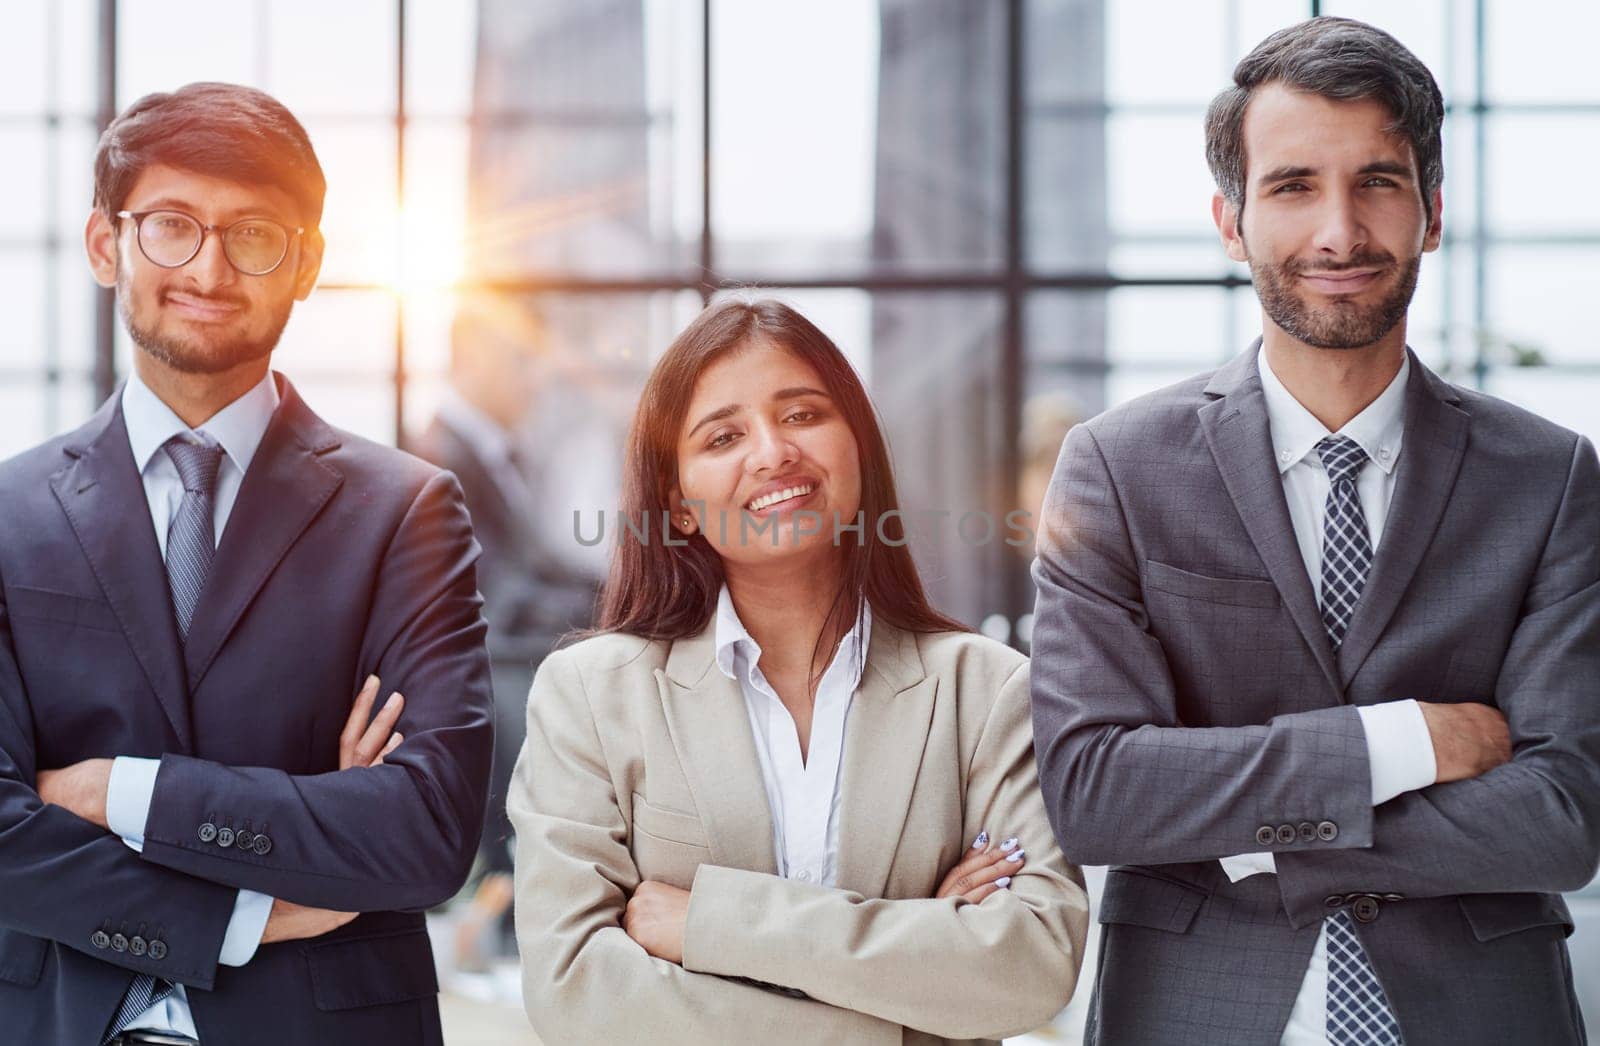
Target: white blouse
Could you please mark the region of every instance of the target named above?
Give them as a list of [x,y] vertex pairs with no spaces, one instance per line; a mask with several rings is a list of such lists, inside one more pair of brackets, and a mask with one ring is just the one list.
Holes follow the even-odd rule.
[[839,849],[840,771],[848,710],[862,674],[870,636],[871,610],[864,604],[860,621],[841,641],[817,688],[807,758],[802,759],[795,721],[759,668],[761,649],[739,619],[725,584],[719,597],[715,626],[716,661],[721,672],[740,683],[753,733],[773,823],[774,853],[780,876],[827,886],[835,885]]

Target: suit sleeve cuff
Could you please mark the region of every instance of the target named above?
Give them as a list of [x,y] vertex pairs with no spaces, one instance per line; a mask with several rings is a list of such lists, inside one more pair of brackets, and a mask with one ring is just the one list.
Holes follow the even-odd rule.
[[227,925],[218,961],[222,965],[236,967],[245,965],[252,959],[260,943],[275,900],[270,896],[241,888],[238,892],[231,918]]
[[156,778],[160,765],[159,760],[129,757],[114,758],[107,789],[106,808],[107,826],[135,851],[142,851],[146,825],[153,798]]
[[1378,806],[1402,794],[1431,786],[1438,775],[1430,731],[1416,700],[1403,700],[1357,707],[1365,733],[1371,773],[1372,805]]

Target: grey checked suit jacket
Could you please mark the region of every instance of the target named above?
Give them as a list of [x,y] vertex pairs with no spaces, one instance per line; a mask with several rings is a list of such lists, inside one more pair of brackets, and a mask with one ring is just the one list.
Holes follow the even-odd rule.
[[[1507,403],[1447,384],[1412,358],[1396,487],[1371,574],[1337,657],[1327,641],[1288,515],[1252,348],[1217,371],[1137,399],[1073,430],[1053,476],[1039,547],[1032,686],[1035,741],[1048,813],[1069,861],[1112,865],[1100,909],[1104,934],[1088,1036],[1094,1043],[1276,1044],[1295,1000],[1323,917],[1347,905],[1410,1045],[1583,1042],[1564,938],[1573,925],[1558,892],[1582,887],[1595,875],[1600,842],[1600,467],[1589,441]],[[1492,703],[1510,720],[1514,760],[1474,780],[1435,785],[1372,808],[1364,732],[1354,706],[1407,698]],[[1275,853],[1278,872],[1229,883],[1216,859],[1264,849]]]

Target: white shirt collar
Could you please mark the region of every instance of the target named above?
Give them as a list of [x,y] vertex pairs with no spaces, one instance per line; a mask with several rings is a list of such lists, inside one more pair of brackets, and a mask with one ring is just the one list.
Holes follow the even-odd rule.
[[[1317,443],[1332,433],[1294,397],[1274,372],[1261,348],[1258,352],[1257,362],[1264,395],[1277,467],[1280,475],[1314,452]],[[1338,433],[1354,440],[1383,472],[1390,473],[1397,465],[1403,436],[1405,392],[1410,367],[1408,351],[1397,374],[1379,396],[1340,429]]]
[[139,377],[136,370],[131,370],[123,390],[121,405],[135,463],[142,475],[155,455],[174,435],[189,434],[220,445],[241,474],[247,471],[279,403],[279,394],[270,371],[254,386],[195,429],[190,429]]
[[[715,648],[718,668],[730,679],[737,679],[736,656],[743,653],[745,665],[753,668],[760,659],[761,649],[739,618],[726,583],[720,589],[715,620]],[[864,668],[864,655],[870,641],[871,623],[870,605],[863,601],[860,618],[841,642],[826,672],[832,672],[840,658],[849,654],[852,674],[849,690],[854,692]]]

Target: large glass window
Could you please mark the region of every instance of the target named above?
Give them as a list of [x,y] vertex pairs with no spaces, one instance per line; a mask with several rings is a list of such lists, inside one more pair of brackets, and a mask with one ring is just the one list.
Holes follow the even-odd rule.
[[[1586,310],[1600,294],[1600,198],[1589,186],[1600,159],[1599,5],[1553,0],[1198,0],[1158,5],[1074,0],[239,0],[56,0],[6,6],[0,62],[0,456],[79,424],[127,370],[131,348],[81,258],[95,140],[106,119],[142,94],[208,78],[258,85],[286,102],[308,126],[328,174],[326,265],[318,291],[296,311],[276,360],[331,423],[388,442],[421,430],[446,389],[452,318],[462,294],[492,292],[538,319],[548,341],[543,384],[523,442],[542,464],[536,528],[587,570],[602,569],[604,550],[575,547],[571,514],[614,507],[623,435],[649,364],[705,301],[754,288],[790,299],[836,339],[871,387],[889,432],[907,508],[955,513],[1035,509],[1065,429],[1112,404],[1216,365],[1246,346],[1260,325],[1246,270],[1224,258],[1210,221],[1202,114],[1240,56],[1271,31],[1316,13],[1355,16],[1391,30],[1435,71],[1447,98],[1444,246],[1426,260],[1409,327],[1413,346],[1450,380],[1503,396],[1600,440],[1600,339]],[[995,636],[1026,644],[1031,596],[1023,551],[996,541],[974,550],[948,521],[918,533],[913,547],[938,604]],[[1600,969],[1600,952],[1581,931],[1572,942],[1578,971]],[[1573,907],[1592,924],[1600,896]]]
[[[1581,50],[1600,14],[1568,3],[1215,0],[1163,7],[1158,32],[1140,6],[1092,0],[546,0],[362,0],[332,5],[312,0],[200,5],[180,0],[65,0],[11,10],[0,46],[0,145],[11,160],[0,174],[0,298],[10,319],[0,337],[0,452],[12,452],[80,421],[126,368],[130,350],[80,259],[97,124],[141,94],[204,78],[257,84],[283,99],[308,125],[329,175],[323,284],[290,325],[277,361],[336,424],[393,441],[428,419],[447,377],[451,315],[463,290],[484,287],[536,304],[553,334],[548,416],[574,401],[593,404],[588,423],[619,441],[644,371],[698,304],[731,289],[767,288],[809,308],[859,365],[881,403],[903,472],[938,471],[915,486],[969,508],[1025,507],[1024,473],[1045,430],[1224,359],[1244,346],[1260,326],[1245,270],[1223,258],[1210,223],[1201,118],[1237,57],[1268,32],[1314,12],[1362,17],[1393,31],[1431,65],[1448,97],[1445,245],[1426,261],[1410,324],[1413,346],[1453,380],[1506,396],[1596,437],[1600,347],[1583,308],[1600,288],[1600,211],[1578,175],[1600,162],[1600,82]],[[972,622],[1015,622],[1031,599],[1020,557],[984,559],[982,570],[945,569],[957,550],[934,537],[917,545],[945,608]],[[604,502],[606,482],[590,481],[583,498]],[[560,440],[560,426],[540,423],[540,440]]]

